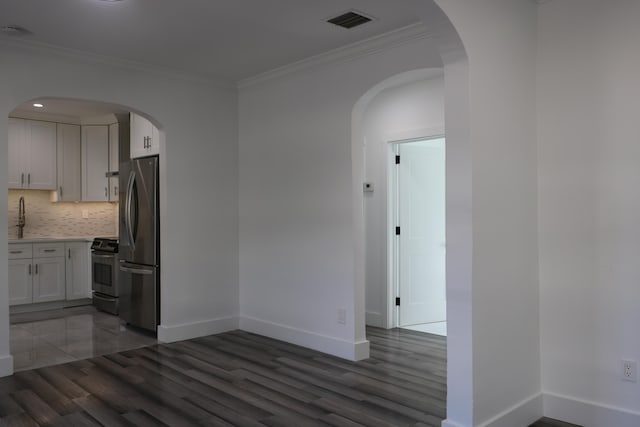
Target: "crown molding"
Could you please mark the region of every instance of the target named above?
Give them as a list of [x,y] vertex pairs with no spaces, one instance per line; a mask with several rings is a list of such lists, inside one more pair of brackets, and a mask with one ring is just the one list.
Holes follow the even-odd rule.
[[167,78],[199,83],[212,84],[217,87],[228,89],[236,89],[234,82],[226,81],[204,73],[187,72],[167,67],[157,66],[146,63],[83,51],[75,49],[67,48],[31,40],[3,37],[0,36],[0,47],[4,47],[16,49],[22,51],[29,51],[35,54],[48,54],[63,58],[86,63],[104,65],[122,69],[148,73]]
[[331,63],[345,62],[360,57],[366,56],[407,43],[417,40],[429,38],[430,36],[425,26],[421,23],[416,23],[387,33],[350,44],[298,61],[289,64],[239,81],[238,88],[241,89],[283,77],[300,71]]

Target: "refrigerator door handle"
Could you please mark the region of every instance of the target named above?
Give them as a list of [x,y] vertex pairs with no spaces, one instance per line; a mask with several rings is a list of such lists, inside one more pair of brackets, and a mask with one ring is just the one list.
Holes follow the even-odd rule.
[[134,267],[124,262],[121,262],[120,266],[120,270],[126,272],[134,274],[151,275],[155,272],[151,269],[149,269],[142,267]]
[[121,271],[130,273],[135,274],[149,275],[153,274],[153,270],[142,269],[132,268],[121,266],[120,267]]
[[133,189],[135,182],[135,172],[132,171],[129,176],[127,187],[126,195],[125,208],[125,222],[127,235],[131,249],[135,251],[135,244],[133,234],[131,219],[131,208],[133,193]]

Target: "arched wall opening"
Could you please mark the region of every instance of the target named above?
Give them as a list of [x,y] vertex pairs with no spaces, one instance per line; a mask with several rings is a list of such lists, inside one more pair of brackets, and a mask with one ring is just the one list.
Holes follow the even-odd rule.
[[[8,210],[10,254],[8,263],[9,297],[6,302],[12,315],[10,348],[15,370],[35,368],[114,351],[118,349],[116,342],[128,336],[140,344],[154,344],[156,339],[124,326],[122,318],[122,299],[124,288],[116,256],[91,254],[89,250],[93,238],[117,239],[127,223],[121,210],[126,184],[121,184],[119,177],[129,168],[120,161],[139,156],[142,140],[131,145],[132,139],[142,132],[153,136],[153,141],[146,141],[146,155],[153,155],[160,142],[161,131],[153,130],[140,118],[147,115],[135,114],[126,106],[84,99],[39,97],[18,104],[8,115],[8,169],[9,175]],[[54,322],[59,336],[66,336],[65,341],[50,336]],[[44,322],[32,327],[22,324],[31,321]],[[104,274],[94,276],[93,271],[98,266]],[[93,287],[97,276],[101,286]],[[77,332],[71,325],[83,326]]]
[[[474,425],[473,390],[472,292],[472,173],[469,113],[469,70],[466,50],[458,33],[450,19],[435,2],[421,2],[416,7],[429,28],[431,41],[440,52],[443,65],[444,85],[444,132],[447,136],[446,159],[446,221],[447,255],[446,265],[447,307],[447,418],[442,426]],[[410,81],[419,70],[395,76],[381,82],[368,90],[355,104],[352,113],[352,176],[354,248],[354,284],[355,296],[356,338],[365,337],[366,300],[365,277],[366,261],[363,184],[364,180],[364,162],[362,124],[367,104],[388,85]]]
[[389,78],[373,87],[362,99],[369,102],[358,103],[354,110],[364,109],[360,112],[354,112],[354,117],[362,117],[360,123],[353,122],[355,138],[360,138],[363,160],[363,181],[373,185],[373,191],[367,192],[364,198],[365,233],[366,325],[388,328],[396,326],[395,302],[394,273],[393,238],[390,234],[393,211],[391,205],[394,192],[391,183],[392,170],[389,163],[393,142],[438,136],[444,136],[444,83],[443,70],[436,68],[408,71]]
[[[7,152],[8,118],[16,106],[29,99],[56,98],[99,101],[141,114],[152,121],[160,131],[160,232],[163,241],[173,243],[161,245],[161,322],[158,332],[159,340],[169,342],[228,330],[238,326],[235,318],[238,308],[237,265],[237,168],[234,161],[237,157],[237,99],[235,88],[216,84],[207,80],[109,61],[105,59],[40,47],[0,41],[4,70],[0,80],[0,129],[0,152]],[[13,362],[10,356],[7,261],[7,234],[0,235],[0,377],[13,372]],[[0,187],[7,188],[7,160],[0,163]],[[10,222],[6,212],[0,212],[0,224],[7,227]],[[191,206],[189,221],[184,221],[184,206]],[[8,205],[7,192],[1,192],[0,204]]]
[[[362,183],[371,178],[366,169],[374,165],[366,165],[365,157],[370,156],[365,145],[379,142],[366,139],[364,127],[368,107],[384,90],[422,80],[436,81],[440,86],[439,101],[444,101],[443,108],[430,119],[425,116],[422,125],[407,127],[402,131],[385,135],[383,139],[394,140],[439,134],[447,134],[446,178],[447,218],[447,299],[452,298],[451,303],[447,305],[448,335],[448,382],[447,412],[450,420],[471,420],[473,410],[469,403],[472,397],[472,369],[469,358],[460,356],[460,351],[471,352],[471,267],[470,168],[468,147],[465,133],[459,133],[468,126],[465,122],[464,84],[457,79],[464,78],[466,71],[466,62],[454,62],[455,66],[438,69],[426,69],[409,71],[388,78],[374,86],[361,97],[354,107],[352,118],[352,157],[353,161],[354,227],[357,234],[355,245],[356,291],[363,307],[360,317],[361,323],[390,328],[393,323],[390,305],[391,294],[387,292],[388,271],[378,264],[373,268],[367,266],[367,256],[371,262],[371,254],[367,254],[367,226],[365,219],[366,209]],[[379,313],[371,309],[371,297],[368,305],[366,293],[373,291],[365,279],[367,274],[377,274],[377,291]],[[386,175],[386,165],[378,162],[375,167],[384,168],[378,177]],[[378,258],[388,256],[387,247],[383,255],[378,252]],[[377,182],[375,191],[384,191]],[[378,243],[379,252],[382,245]]]

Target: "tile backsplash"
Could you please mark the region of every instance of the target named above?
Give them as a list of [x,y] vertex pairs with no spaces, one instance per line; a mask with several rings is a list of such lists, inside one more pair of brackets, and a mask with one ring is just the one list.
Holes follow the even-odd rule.
[[[79,203],[71,202],[51,202],[51,191],[29,190],[8,190],[8,239],[15,239],[18,235],[18,229],[16,225],[18,221],[18,206],[20,195],[25,198],[26,225],[24,229],[24,238],[31,238],[94,237],[98,236],[109,237],[118,235],[118,204],[106,202]],[[88,214],[88,218],[83,218],[83,210]]]

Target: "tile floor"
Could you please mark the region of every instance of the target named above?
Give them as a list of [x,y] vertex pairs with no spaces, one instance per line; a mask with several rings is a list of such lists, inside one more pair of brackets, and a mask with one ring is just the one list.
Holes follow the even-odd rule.
[[14,370],[18,371],[43,367],[146,346],[158,343],[154,336],[128,328],[117,316],[97,311],[91,306],[85,306],[59,310],[11,315],[10,339],[11,353],[14,359]]

